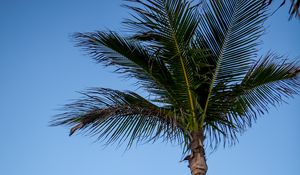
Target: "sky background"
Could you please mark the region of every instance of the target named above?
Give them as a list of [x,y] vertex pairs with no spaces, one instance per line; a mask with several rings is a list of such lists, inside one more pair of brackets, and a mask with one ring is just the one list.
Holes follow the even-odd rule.
[[[63,127],[48,127],[48,123],[53,115],[59,113],[58,108],[71,100],[81,96],[75,91],[80,91],[90,87],[105,87],[123,90],[136,90],[131,82],[112,74],[111,70],[96,64],[78,48],[75,47],[70,35],[75,32],[84,32],[107,29],[121,31],[121,22],[123,18],[128,17],[128,11],[120,6],[122,0],[54,0],[50,1],[34,0],[0,0],[0,147],[0,174],[7,175],[80,175],[84,174],[93,175],[115,175],[119,174],[132,175],[164,175],[168,174],[185,175],[190,174],[186,163],[180,163],[181,155],[181,150],[178,146],[158,142],[154,144],[141,145],[126,152],[121,148],[110,147],[103,149],[100,143],[94,143],[95,139],[78,135],[68,137],[68,129]],[[240,137],[240,142],[235,146],[224,149],[221,147],[213,153],[207,155],[209,169],[207,175],[280,175],[284,174],[293,175],[299,175],[300,159],[300,107],[300,97],[298,96],[276,109],[272,109],[268,114],[260,118],[256,124]],[[268,28],[263,38],[260,54],[264,54],[270,50],[294,58],[300,59],[300,21],[294,20],[288,21],[287,7],[281,9],[267,21]]]

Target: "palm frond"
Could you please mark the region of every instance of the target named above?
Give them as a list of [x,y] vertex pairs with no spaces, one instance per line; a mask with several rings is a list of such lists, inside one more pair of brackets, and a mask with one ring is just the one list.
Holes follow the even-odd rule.
[[77,42],[77,46],[81,47],[91,55],[96,61],[105,65],[106,66],[116,66],[116,72],[137,79],[139,84],[146,90],[151,93],[157,96],[155,100],[161,103],[170,104],[174,104],[178,103],[173,99],[173,90],[174,83],[172,80],[172,76],[166,67],[157,57],[156,53],[146,50],[146,48],[140,44],[124,37],[119,36],[116,32],[102,32],[98,32],[86,33],[76,33],[74,36]]
[[267,54],[264,58],[260,59],[249,71],[243,80],[239,88],[244,92],[239,98],[240,104],[247,106],[248,111],[248,115],[254,116],[257,114],[263,114],[264,112],[268,112],[268,108],[270,105],[275,107],[280,104],[284,102],[288,98],[293,96],[299,93],[300,84],[298,78],[300,71],[299,67],[296,62],[289,62],[282,57],[274,54]]
[[[206,123],[208,133],[213,136],[214,142],[219,142],[223,140],[233,144],[237,139],[236,134],[244,131],[247,127],[251,127],[259,115],[263,114],[268,111],[270,106],[276,107],[280,104],[285,102],[286,99],[299,93],[300,88],[299,77],[300,69],[297,62],[289,62],[281,57],[270,53],[256,62],[248,72],[240,84],[231,86],[231,90],[218,87],[218,91],[212,98],[213,104],[209,109],[208,116],[205,121]],[[213,142],[210,139],[210,144]]]
[[208,94],[201,120],[201,125],[203,125],[207,112],[213,104],[212,98],[216,92],[219,85],[230,88],[232,84],[239,83],[247,72],[256,55],[256,48],[259,38],[262,34],[263,30],[263,24],[266,18],[266,14],[265,13],[267,5],[261,1],[255,0],[224,1],[217,1],[211,0],[210,3],[203,3],[203,12],[200,30],[201,33],[206,46],[208,46],[212,53],[215,64],[214,65],[214,70],[211,76]]
[[100,88],[94,88],[82,93],[85,97],[73,103],[66,105],[64,109],[66,112],[55,117],[55,119],[51,122],[52,126],[63,125],[71,127],[70,134],[71,135],[78,130],[82,130],[89,135],[97,136],[98,139],[104,141],[108,144],[116,142],[120,144],[126,142],[129,148],[133,143],[153,141],[157,140],[158,138],[162,138],[167,141],[176,142],[181,144],[185,142],[183,139],[185,138],[184,133],[179,124],[174,117],[171,112],[166,109],[160,108],[144,99],[144,98],[133,92],[123,92],[115,90]]

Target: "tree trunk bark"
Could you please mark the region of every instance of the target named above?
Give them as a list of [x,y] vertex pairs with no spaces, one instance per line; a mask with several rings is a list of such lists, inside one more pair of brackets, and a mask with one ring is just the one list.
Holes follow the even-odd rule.
[[206,175],[208,168],[206,163],[205,152],[203,145],[204,138],[202,132],[194,132],[193,134],[192,132],[191,150],[191,154],[188,159],[189,163],[189,167],[192,175]]

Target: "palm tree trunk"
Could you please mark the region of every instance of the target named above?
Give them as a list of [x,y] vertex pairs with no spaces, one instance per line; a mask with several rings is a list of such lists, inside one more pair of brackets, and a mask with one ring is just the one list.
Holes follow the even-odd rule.
[[193,134],[192,132],[191,150],[191,154],[188,159],[189,163],[189,167],[192,175],[205,175],[208,169],[206,162],[205,153],[203,145],[203,133],[201,132],[194,132]]

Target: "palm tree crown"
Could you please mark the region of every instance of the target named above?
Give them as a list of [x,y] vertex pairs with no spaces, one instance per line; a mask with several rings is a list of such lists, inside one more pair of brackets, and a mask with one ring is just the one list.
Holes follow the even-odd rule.
[[96,136],[108,144],[115,142],[120,143],[126,142],[129,147],[134,143],[141,142],[154,141],[160,138],[166,141],[176,142],[183,146],[185,153],[193,152],[193,142],[195,138],[200,140],[200,146],[209,145],[214,148],[220,143],[235,143],[237,134],[242,132],[254,122],[258,116],[267,112],[269,107],[282,103],[286,98],[297,94],[300,86],[297,76],[299,72],[299,68],[295,62],[289,62],[285,59],[272,53],[267,54],[257,59],[257,47],[259,39],[263,32],[263,24],[267,17],[266,10],[267,4],[260,0],[236,0],[222,1],[208,0],[197,3],[185,0],[128,0],[126,7],[132,11],[132,18],[124,21],[125,26],[130,30],[124,36],[112,31],[99,31],[88,33],[76,33],[74,37],[77,43],[98,62],[107,66],[116,66],[116,72],[137,80],[138,86],[146,90],[151,96],[147,99],[131,91],[122,92],[117,90],[102,88],[92,88],[82,92],[83,98],[71,104],[66,105],[65,113],[59,115],[52,121],[52,125],[67,125],[71,127],[70,136],[76,131],[81,130]]

